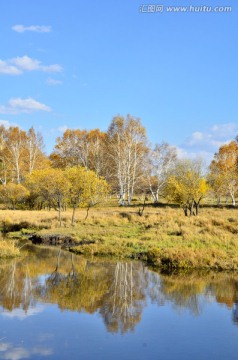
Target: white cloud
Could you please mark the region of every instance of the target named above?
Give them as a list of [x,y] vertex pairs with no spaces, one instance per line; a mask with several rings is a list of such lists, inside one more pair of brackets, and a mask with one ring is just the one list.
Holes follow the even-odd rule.
[[3,359],[10,360],[20,360],[25,358],[29,358],[30,356],[30,352],[26,349],[22,347],[17,347],[13,348],[13,347],[6,351],[3,357]]
[[196,147],[200,148],[201,146],[211,150],[213,148],[217,148],[221,146],[221,145],[230,140],[230,137],[227,141],[227,138],[223,136],[219,138],[216,134],[212,133],[211,128],[207,133],[198,132],[194,132],[191,136],[187,138],[184,145],[187,147]]
[[175,146],[176,148],[177,155],[179,159],[188,158],[189,156],[188,152],[186,150],[181,147]]
[[21,99],[23,98],[13,98],[8,101],[7,105],[0,105],[0,114],[9,114],[13,115],[21,113],[30,113],[38,111],[44,111],[48,112],[52,110],[51,109],[50,107],[31,98]]
[[11,343],[3,343],[1,344],[0,345],[0,352],[2,352],[1,359],[12,360],[19,360],[29,358],[34,358],[34,354],[38,357],[45,357],[49,356],[53,354],[53,350],[50,348],[48,348],[40,346],[32,348],[28,348],[21,346],[15,346]]
[[10,58],[12,59],[2,60],[0,58],[0,73],[2,74],[13,75],[19,75],[23,73],[25,72],[23,71],[39,71],[53,73],[59,72],[63,71],[61,65],[57,64],[47,65],[43,65],[41,61],[36,59],[30,58],[29,56],[25,55],[21,57]]
[[25,55],[25,56],[13,58],[7,61],[12,64],[21,71],[30,71],[37,70],[41,67],[41,63],[39,60],[33,59]]
[[49,85],[52,86],[61,85],[62,83],[62,81],[56,79],[50,78],[48,78],[46,82],[48,86]]
[[201,132],[197,131],[193,133],[190,137],[186,139],[185,144],[184,142],[183,147],[190,148],[202,148],[211,151],[215,150],[223,144],[235,139],[235,137],[238,133],[238,124],[234,123],[226,123],[222,124],[217,124],[213,126],[205,132]]
[[41,66],[40,65],[39,70],[41,70],[45,72],[55,73],[56,72],[61,72],[62,70],[62,69],[61,65],[57,64],[52,64],[54,65],[45,66]]
[[42,33],[47,33],[51,32],[52,29],[51,26],[39,25],[23,26],[25,25],[14,25],[13,27],[12,25],[12,30],[17,32],[20,33],[24,33],[26,31]]
[[214,125],[211,129],[212,134],[217,138],[221,139],[228,138],[233,138],[235,137],[233,136],[238,134],[238,123],[226,123],[224,124],[220,124]]
[[60,72],[62,71],[62,67],[58,64],[48,65],[49,66],[42,65],[41,61],[34,59],[31,58],[26,55],[23,55],[25,56],[13,58],[9,60],[8,61],[21,71],[34,71],[53,72]]
[[0,120],[0,126],[4,126],[7,130],[9,127],[19,127],[19,125],[15,123],[10,122],[7,120]]
[[202,141],[204,138],[204,134],[201,132],[196,131],[196,133],[195,131],[189,139],[188,138],[188,143],[189,145],[193,145],[197,143],[198,142]]
[[1,74],[14,75],[18,75],[22,73],[22,71],[15,66],[10,64],[8,61],[4,61],[0,59],[0,72]]
[[66,125],[64,125],[59,127],[58,126],[57,131],[64,133],[68,128],[68,126]]
[[200,151],[191,151],[184,149],[186,148],[180,147],[176,147],[177,153],[179,159],[187,159],[185,158],[195,159],[200,158],[210,162],[212,159],[214,154],[213,152],[209,152],[201,149]]
[[38,306],[36,307],[31,307],[26,311],[20,308],[16,309],[11,310],[13,311],[4,310],[1,314],[3,317],[12,318],[16,318],[20,320],[23,320],[30,316],[33,316],[43,312],[44,308],[43,306]]
[[7,350],[11,345],[11,344],[3,342],[0,342],[0,352],[3,352]]
[[49,356],[53,354],[53,350],[50,348],[46,348],[38,346],[38,347],[33,348],[32,350],[32,354],[35,354],[39,356],[39,355],[44,356]]
[[229,143],[230,141],[234,140],[238,132],[238,123],[225,123],[223,124],[215,124],[205,132],[197,131],[193,132],[184,142],[181,146],[177,148],[178,156],[181,158],[193,158],[200,157],[206,160],[207,164],[211,161],[214,155],[214,153],[218,151],[219,147],[225,143]]

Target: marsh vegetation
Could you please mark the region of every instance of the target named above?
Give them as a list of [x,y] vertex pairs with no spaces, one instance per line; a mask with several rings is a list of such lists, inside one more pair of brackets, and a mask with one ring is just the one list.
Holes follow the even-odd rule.
[[64,236],[69,236],[82,244],[69,250],[75,253],[96,256],[106,256],[120,258],[128,258],[141,259],[155,266],[167,268],[201,268],[224,269],[238,269],[238,210],[231,208],[216,208],[208,207],[202,208],[199,217],[185,217],[181,208],[165,206],[160,207],[146,206],[142,217],[138,213],[139,206],[126,208],[118,207],[101,207],[91,209],[87,220],[85,220],[85,209],[80,209],[77,214],[74,227],[71,226],[71,211],[64,211],[62,218],[62,225],[59,229],[58,216],[54,211],[16,211],[6,210],[0,212],[1,231],[6,234],[7,240],[28,238],[32,233],[42,236],[53,234]]

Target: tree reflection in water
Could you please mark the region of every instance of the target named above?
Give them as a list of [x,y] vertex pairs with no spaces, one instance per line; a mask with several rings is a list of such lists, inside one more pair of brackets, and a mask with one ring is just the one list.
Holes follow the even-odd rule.
[[159,306],[169,302],[177,309],[189,309],[195,316],[202,311],[204,302],[211,301],[222,303],[232,309],[232,316],[234,323],[238,323],[238,275],[234,274],[208,272],[185,274],[181,273],[166,275],[151,271],[139,262],[116,262],[108,260],[94,259],[89,260],[61,250],[34,247],[34,251],[29,256],[6,263],[0,263],[0,303],[5,310],[12,311],[16,309],[21,309],[26,313],[39,302],[52,303],[58,304],[59,308],[74,311],[92,313],[98,312],[102,317],[107,329],[111,332],[122,332],[133,331],[136,325],[140,322],[142,313],[147,301],[151,301]]
[[11,311],[16,308],[20,308],[27,312],[27,311],[30,306],[34,306],[35,303],[33,291],[32,293],[33,286],[32,282],[33,280],[30,275],[28,265],[22,266],[18,261],[14,260],[0,269],[0,285],[1,289],[0,294],[0,301],[3,307],[8,310]]
[[103,319],[105,324],[110,331],[117,331],[124,332],[132,329],[140,320],[145,301],[145,277],[143,274],[141,263],[113,262],[96,262],[80,259],[77,267],[75,264],[75,255],[71,254],[71,258],[67,258],[70,264],[69,270],[63,273],[60,267],[60,258],[61,252],[59,252],[57,259],[57,264],[56,268],[46,280],[44,287],[44,300],[57,303],[61,309],[67,309],[92,313],[99,311]]
[[[204,304],[207,302],[215,302],[226,305],[229,309],[233,309],[232,316],[234,323],[238,322],[238,277],[238,273],[212,272],[197,271],[197,272],[188,273],[160,274],[160,280],[157,279],[150,276],[150,283],[154,283],[153,290],[153,292],[158,292],[162,293],[161,299],[165,302],[170,301],[176,309],[189,309],[194,315],[198,315],[202,312]],[[156,297],[151,296],[152,300]]]
[[143,308],[145,305],[146,293],[145,295],[146,287],[146,279],[142,264],[138,263],[117,262],[115,266],[114,273],[111,277],[111,284],[107,298],[100,310],[100,314],[101,314],[107,327],[110,332],[117,332],[119,331],[123,333],[129,330],[133,330],[136,324],[140,321]]

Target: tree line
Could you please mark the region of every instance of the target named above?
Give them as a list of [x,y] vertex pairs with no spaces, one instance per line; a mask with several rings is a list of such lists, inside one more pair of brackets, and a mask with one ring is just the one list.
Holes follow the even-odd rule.
[[178,159],[176,148],[164,142],[151,147],[146,134],[146,130],[139,119],[127,114],[127,117],[117,116],[113,118],[106,132],[96,129],[92,130],[68,129],[57,140],[52,152],[48,157],[44,152],[44,143],[41,134],[36,132],[32,126],[27,132],[17,127],[0,127],[0,194],[2,202],[14,208],[18,203],[30,208],[41,208],[45,206],[57,208],[61,219],[61,210],[67,205],[73,209],[72,224],[74,220],[74,215],[77,207],[81,205],[89,207],[101,201],[109,194],[117,196],[120,205],[131,205],[134,196],[139,195],[145,199],[150,197],[154,203],[159,203],[161,197],[165,198],[170,202],[181,204],[185,215],[197,215],[202,199],[208,195],[212,195],[219,205],[222,197],[230,198],[234,207],[236,203],[236,197],[238,190],[238,138],[227,144],[222,145],[209,166],[208,171],[204,172],[202,160]]

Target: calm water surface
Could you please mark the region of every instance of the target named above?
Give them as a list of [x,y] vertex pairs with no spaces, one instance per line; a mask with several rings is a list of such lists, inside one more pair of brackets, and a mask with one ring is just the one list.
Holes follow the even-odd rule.
[[238,274],[210,273],[175,274],[169,275],[157,273],[148,269],[138,262],[119,262],[97,259],[86,259],[57,249],[33,248],[29,247],[27,255],[20,259],[0,263],[0,359],[18,360],[23,359],[89,359],[103,360],[150,359],[203,360],[238,359]]

